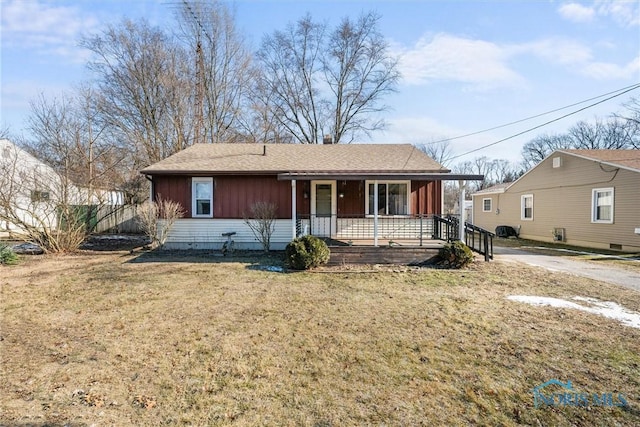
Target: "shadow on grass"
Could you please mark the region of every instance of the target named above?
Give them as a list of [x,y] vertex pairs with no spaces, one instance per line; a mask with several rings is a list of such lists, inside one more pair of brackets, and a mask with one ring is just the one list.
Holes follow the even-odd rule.
[[231,255],[224,256],[220,251],[208,250],[151,250],[139,252],[137,256],[126,261],[126,263],[174,263],[178,262],[191,263],[217,264],[224,263],[246,263],[254,265],[277,266],[281,266],[284,258],[284,252],[280,251],[273,251],[267,254],[260,251],[236,251]]

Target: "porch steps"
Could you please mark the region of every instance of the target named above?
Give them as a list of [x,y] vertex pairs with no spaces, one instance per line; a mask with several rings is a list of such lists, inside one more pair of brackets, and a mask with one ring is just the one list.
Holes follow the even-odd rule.
[[414,247],[406,247],[398,246],[394,247],[384,246],[375,247],[371,246],[330,246],[331,255],[328,264],[334,266],[348,264],[406,264],[423,262],[437,255],[440,248],[436,246]]

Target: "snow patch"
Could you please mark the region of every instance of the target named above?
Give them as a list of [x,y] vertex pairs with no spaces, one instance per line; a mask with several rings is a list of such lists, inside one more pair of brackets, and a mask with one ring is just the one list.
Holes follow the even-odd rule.
[[588,305],[585,305],[563,299],[548,297],[517,295],[507,296],[509,300],[521,302],[537,306],[548,306],[560,308],[567,308],[581,310],[590,313],[599,315],[616,320],[625,325],[636,328],[640,328],[640,313],[631,311],[613,302],[603,301],[593,298],[576,296],[571,299]]

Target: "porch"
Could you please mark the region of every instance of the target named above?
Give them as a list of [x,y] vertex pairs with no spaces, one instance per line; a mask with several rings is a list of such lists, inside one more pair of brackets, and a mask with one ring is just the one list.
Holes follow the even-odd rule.
[[328,264],[335,266],[350,264],[415,264],[424,262],[436,256],[445,241],[434,239],[434,215],[414,215],[399,217],[378,217],[376,222],[373,217],[362,215],[341,216],[335,215],[299,215],[296,221],[296,230],[298,235],[311,234],[323,239],[331,249],[331,257]]
[[384,217],[380,216],[376,218],[365,215],[359,215],[339,216],[334,214],[316,215],[298,215],[296,219],[296,235],[303,235],[309,234],[326,239],[333,245],[338,246],[408,246],[421,247],[436,239],[447,240],[456,236],[444,234],[435,234],[434,219],[435,215],[412,215]]
[[323,238],[332,251],[328,265],[335,266],[350,264],[398,264],[405,265],[422,263],[436,256],[440,248],[447,242],[433,239],[424,240],[420,242],[415,239],[399,239],[393,240],[379,239],[376,247],[373,239],[340,240]]
[[[398,217],[380,217],[374,218],[366,216],[308,215],[299,215],[295,222],[297,235],[311,234],[323,239],[331,249],[331,258],[329,263],[333,265],[348,264],[398,264],[421,263],[435,256],[444,243],[460,239],[459,218],[452,216],[444,217],[437,215],[413,215]],[[473,251],[483,255],[486,262],[493,258],[493,233],[466,222],[463,229],[464,241]]]

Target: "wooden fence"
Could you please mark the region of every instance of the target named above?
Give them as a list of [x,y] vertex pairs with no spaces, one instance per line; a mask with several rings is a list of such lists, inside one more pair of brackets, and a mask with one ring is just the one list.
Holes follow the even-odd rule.
[[100,206],[96,214],[97,223],[95,227],[94,231],[98,233],[110,232],[115,233],[142,233],[137,220],[137,213],[140,205],[118,205],[116,206]]

